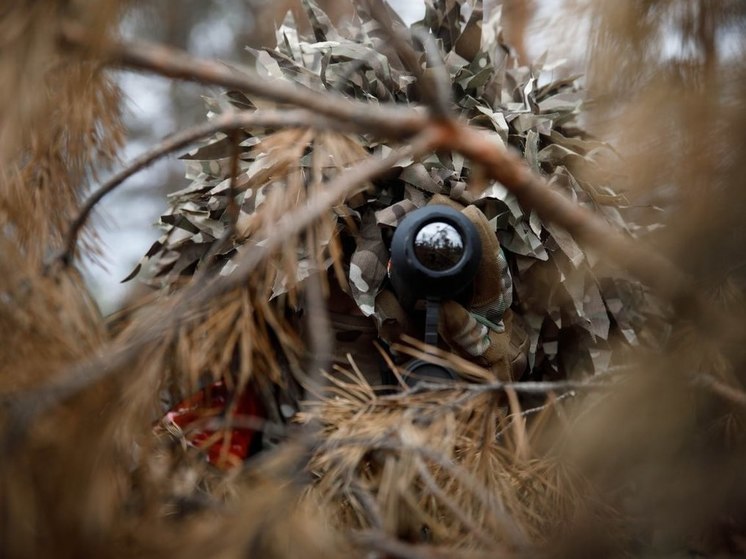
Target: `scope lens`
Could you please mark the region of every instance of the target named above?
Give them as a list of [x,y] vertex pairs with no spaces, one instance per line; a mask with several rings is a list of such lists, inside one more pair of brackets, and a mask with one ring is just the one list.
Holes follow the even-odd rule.
[[415,256],[422,265],[432,271],[444,271],[452,268],[458,264],[464,253],[464,239],[457,229],[448,223],[440,222],[432,222],[425,225],[417,232],[414,242],[414,248]]

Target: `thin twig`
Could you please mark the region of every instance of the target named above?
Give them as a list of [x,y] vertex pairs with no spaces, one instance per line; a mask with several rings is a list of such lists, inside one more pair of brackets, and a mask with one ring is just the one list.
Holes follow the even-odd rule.
[[[306,380],[313,391],[322,392],[327,388],[329,375],[324,373],[330,369],[333,352],[332,331],[321,282],[320,271],[316,271],[306,278],[306,309],[308,314],[310,361],[309,369]],[[323,429],[318,417],[314,416],[303,427],[304,435],[308,440],[310,444],[319,439]],[[311,238],[315,237],[311,233]]]
[[383,530],[384,524],[379,505],[369,490],[364,487],[358,482],[351,482],[347,490],[349,494],[349,498],[353,498],[357,500],[365,512],[370,526],[375,530]]
[[[572,390],[557,395],[545,404],[522,410],[518,415],[523,418],[539,413],[554,406],[561,401],[569,397],[573,397],[577,396],[577,391]],[[495,438],[498,439],[513,425],[514,418],[512,414],[506,426],[495,434]]]
[[585,381],[575,381],[569,380],[561,381],[533,382],[529,381],[512,383],[496,382],[483,384],[465,383],[441,383],[421,381],[408,392],[412,394],[426,391],[462,391],[477,394],[492,392],[504,392],[510,389],[520,394],[543,395],[554,393],[563,393],[569,391],[589,391],[608,390],[614,387],[614,383],[606,381],[596,381],[591,377]]
[[311,356],[311,362],[309,374],[309,380],[317,384],[319,388],[323,390],[324,383],[320,372],[329,370],[333,354],[332,331],[320,277],[321,271],[310,274],[306,281],[308,286],[306,292],[306,309],[308,316],[308,320]]
[[418,54],[414,49],[410,43],[405,38],[404,27],[399,21],[395,21],[390,6],[383,0],[364,0],[363,3],[369,12],[371,17],[378,23],[378,28],[390,44],[403,67],[417,79],[421,78],[422,70]]
[[[273,422],[261,417],[245,415],[233,415],[228,414],[221,416],[199,418],[182,428],[172,422],[168,422],[164,419],[161,420],[160,427],[172,434],[178,429],[184,437],[203,431],[212,431],[216,432],[224,430],[237,429],[250,430],[263,433],[268,436],[284,437],[288,435],[288,427],[284,424]],[[177,428],[172,430],[173,425]]]
[[[432,35],[422,28],[417,28],[410,30],[403,26],[399,21],[395,21],[390,6],[382,0],[369,0],[365,3],[370,14],[379,25],[379,29],[390,43],[405,69],[417,79],[417,87],[421,102],[429,108],[432,116],[436,118],[448,118],[451,114],[451,80]],[[422,45],[431,72],[422,71],[421,54],[414,50],[411,39],[413,35]]]
[[181,150],[199,140],[216,133],[255,127],[280,128],[302,127],[331,129],[350,128],[342,123],[299,109],[301,110],[264,110],[227,113],[201,124],[175,133],[166,137],[157,145],[135,159],[109,179],[88,198],[68,230],[62,250],[51,263],[58,261],[65,266],[70,264],[74,256],[76,243],[81,230],[87,221],[93,209],[104,197],[115,189],[127,179],[159,159],[176,151]]
[[428,65],[429,72],[422,72],[420,78],[420,89],[426,93],[426,98],[433,115],[438,118],[446,118],[452,113],[452,90],[451,79],[435,40],[432,35],[423,28],[414,28],[412,32],[413,36],[422,43]]
[[554,223],[566,229],[578,243],[584,246],[593,248],[652,288],[658,295],[672,302],[683,316],[697,321],[713,334],[714,330],[728,338],[743,333],[743,326],[725,320],[715,312],[695,287],[691,278],[683,273],[670,261],[640,240],[635,240],[612,228],[598,215],[577,204],[554,189],[540,176],[532,172],[526,163],[517,155],[497,144],[475,128],[453,121],[446,121],[439,124],[450,129],[450,133],[443,133],[444,142],[439,148],[453,150],[482,165],[490,178],[498,181],[514,194],[523,208],[534,210],[544,222]]
[[713,393],[734,404],[741,406],[746,406],[746,392],[736,387],[727,384],[710,375],[698,374],[691,377],[692,384],[696,386],[701,386],[706,388]]

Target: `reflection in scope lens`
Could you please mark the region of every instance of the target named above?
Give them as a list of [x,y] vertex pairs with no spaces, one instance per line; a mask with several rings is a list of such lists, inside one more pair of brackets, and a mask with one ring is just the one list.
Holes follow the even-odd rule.
[[433,222],[425,225],[417,232],[414,243],[415,254],[420,263],[427,268],[434,271],[444,271],[454,267],[460,261],[464,251],[464,243],[461,235],[456,228],[449,224],[441,222]]

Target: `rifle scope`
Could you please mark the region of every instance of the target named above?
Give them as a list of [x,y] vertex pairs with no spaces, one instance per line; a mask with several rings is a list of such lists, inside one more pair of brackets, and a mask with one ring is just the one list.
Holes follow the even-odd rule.
[[[424,340],[427,344],[437,345],[440,301],[444,299],[458,300],[469,294],[481,260],[482,250],[479,235],[473,223],[459,211],[444,205],[434,205],[418,209],[408,214],[397,227],[392,239],[389,275],[394,289],[399,300],[405,308],[413,309],[418,302],[424,300],[426,304]],[[454,373],[446,368],[419,360],[414,360],[404,367],[410,374],[406,379],[408,383],[423,378],[455,378]]]

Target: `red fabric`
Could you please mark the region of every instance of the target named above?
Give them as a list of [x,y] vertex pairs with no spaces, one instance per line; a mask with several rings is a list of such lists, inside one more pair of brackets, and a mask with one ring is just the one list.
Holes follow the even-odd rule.
[[[185,432],[187,441],[196,447],[206,451],[208,462],[222,469],[228,469],[239,465],[249,456],[252,443],[260,433],[246,426],[216,430],[194,428],[195,422],[206,422],[211,418],[221,418],[225,415],[230,399],[230,395],[222,380],[210,385],[175,405],[163,419],[172,423]],[[230,426],[231,418],[247,419],[263,417],[263,412],[259,398],[253,388],[247,387],[237,397],[238,399],[230,416],[225,418],[225,423]]]

